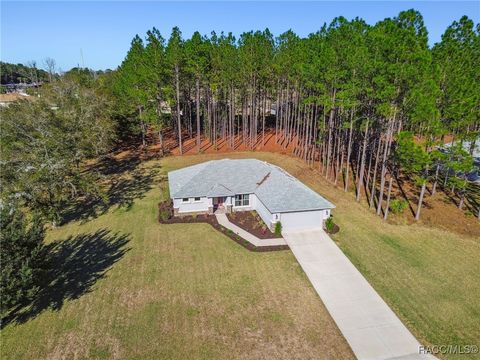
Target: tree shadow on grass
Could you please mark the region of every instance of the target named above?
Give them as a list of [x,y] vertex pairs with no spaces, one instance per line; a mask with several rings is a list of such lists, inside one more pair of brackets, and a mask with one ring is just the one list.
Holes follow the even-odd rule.
[[125,246],[130,240],[128,235],[113,233],[105,229],[100,229],[93,233],[82,234],[47,245],[45,251],[47,269],[39,284],[39,290],[35,297],[11,310],[9,314],[2,320],[1,328],[11,323],[24,323],[48,309],[55,311],[59,311],[66,301],[74,300],[91,291],[93,286],[98,280],[102,279],[113,265],[122,258],[129,249]]
[[89,171],[95,172],[103,178],[103,186],[104,196],[87,196],[77,201],[71,206],[65,209],[62,215],[62,223],[78,220],[84,221],[95,218],[104,213],[114,206],[116,206],[129,209],[133,204],[135,199],[143,198],[145,194],[153,187],[154,180],[159,171],[152,169],[146,169],[139,166],[141,162],[137,156],[131,156],[126,158],[118,160],[112,157],[104,159],[97,164],[91,167]]

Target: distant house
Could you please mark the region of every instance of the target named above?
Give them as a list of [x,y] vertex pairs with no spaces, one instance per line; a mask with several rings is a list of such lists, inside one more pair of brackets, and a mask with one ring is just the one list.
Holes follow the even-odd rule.
[[335,206],[282,169],[272,164],[254,159],[233,160],[229,159],[210,161],[174,171],[168,173],[170,196],[173,200],[174,214],[177,216],[181,215],[222,212],[228,213],[237,211],[256,210],[265,223],[273,230],[277,222],[281,222],[284,231],[322,227],[324,221],[331,215],[331,211]]
[[[462,142],[462,148],[467,152],[471,153],[474,161],[474,169],[470,172],[466,174],[467,180],[475,184],[480,185],[480,137],[473,142],[467,141]],[[449,150],[454,144],[448,143],[439,149],[444,153],[448,153]],[[459,142],[455,142],[455,145],[458,143]]]
[[29,98],[29,95],[28,95],[24,93],[8,93],[6,94],[0,94],[0,106],[5,107],[16,101]]

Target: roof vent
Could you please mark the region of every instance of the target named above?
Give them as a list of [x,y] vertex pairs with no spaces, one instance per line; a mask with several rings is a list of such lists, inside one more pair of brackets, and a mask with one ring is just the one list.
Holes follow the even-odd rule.
[[270,176],[271,172],[268,172],[263,178],[260,182],[256,183],[259,186],[263,184],[268,178]]

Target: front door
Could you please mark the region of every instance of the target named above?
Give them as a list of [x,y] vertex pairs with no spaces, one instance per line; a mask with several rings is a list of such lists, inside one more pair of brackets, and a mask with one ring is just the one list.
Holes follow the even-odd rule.
[[215,197],[214,196],[213,201],[214,208],[223,207],[225,201],[225,197]]

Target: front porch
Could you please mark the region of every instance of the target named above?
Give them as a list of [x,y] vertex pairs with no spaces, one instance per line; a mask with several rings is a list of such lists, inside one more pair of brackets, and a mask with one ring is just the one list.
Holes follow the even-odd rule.
[[232,207],[233,207],[231,203],[230,197],[224,197],[226,196],[222,197],[213,197],[212,200],[212,213],[215,214],[222,214],[231,213],[232,211]]

